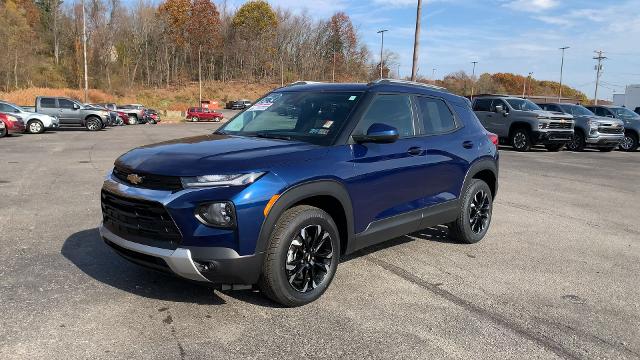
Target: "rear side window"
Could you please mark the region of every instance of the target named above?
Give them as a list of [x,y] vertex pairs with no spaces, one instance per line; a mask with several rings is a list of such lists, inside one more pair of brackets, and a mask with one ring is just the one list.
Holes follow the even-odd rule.
[[68,109],[72,109],[74,108],[74,104],[72,101],[65,99],[58,99],[59,107],[62,108]]
[[57,108],[55,98],[41,98],[40,101],[40,107],[45,108]]
[[473,111],[491,111],[491,99],[477,99],[474,104]]
[[423,124],[424,130],[426,135],[439,134],[450,132],[456,129],[457,127],[454,117],[449,108],[443,100],[418,96],[417,98],[418,110]]
[[371,125],[378,123],[396,127],[401,138],[411,137],[416,135],[416,133],[413,121],[412,110],[410,96],[406,95],[378,95],[373,100],[366,113],[357,126],[353,133],[356,134],[365,134]]

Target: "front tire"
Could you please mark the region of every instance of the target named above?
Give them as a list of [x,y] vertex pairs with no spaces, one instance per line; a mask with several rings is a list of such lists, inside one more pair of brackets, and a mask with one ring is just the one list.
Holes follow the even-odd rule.
[[8,131],[6,127],[7,126],[2,126],[4,127],[0,127],[0,138],[2,138],[8,135]]
[[40,134],[44,132],[45,128],[42,122],[38,120],[32,120],[28,123],[27,128],[28,132],[32,134]]
[[491,223],[493,204],[493,199],[491,191],[489,187],[484,181],[477,179],[472,179],[462,198],[461,208],[457,220],[448,225],[452,237],[460,242],[468,244],[473,244],[478,242],[483,239],[487,232]]
[[325,292],[332,280],[337,268],[340,252],[339,232],[331,216],[321,209],[312,206],[302,205],[287,210],[280,217],[271,233],[259,283],[259,287],[268,298],[285,306],[292,307],[304,305],[316,300]]
[[138,120],[137,116],[133,115],[130,115],[128,119],[128,125],[134,125],[138,124]]
[[191,118],[192,123],[193,122],[197,122],[199,121],[198,117],[194,116]]
[[530,150],[532,146],[530,135],[528,130],[523,128],[519,128],[514,130],[511,135],[511,143],[513,148],[517,151],[522,152],[526,152]]
[[632,132],[627,131],[623,140],[620,144],[620,150],[627,152],[633,152],[637,150],[639,146],[639,142],[638,135]]
[[565,144],[549,144],[544,147],[550,152],[558,152],[564,148]]
[[85,126],[87,130],[92,131],[97,131],[102,129],[103,127],[103,125],[101,121],[97,118],[92,117],[92,118],[87,119],[86,124]]
[[567,148],[572,151],[579,152],[584,150],[586,146],[585,138],[583,133],[580,131],[576,130],[573,135],[572,140],[567,144]]

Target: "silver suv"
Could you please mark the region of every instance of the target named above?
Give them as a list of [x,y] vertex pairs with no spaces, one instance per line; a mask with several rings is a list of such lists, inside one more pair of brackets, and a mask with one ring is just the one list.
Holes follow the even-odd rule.
[[500,95],[482,95],[473,100],[473,109],[476,115],[487,130],[499,136],[501,142],[511,144],[516,151],[528,151],[534,146],[539,144],[544,146],[549,151],[555,152],[560,150],[573,139],[574,127],[573,116],[561,113],[545,111],[529,100],[515,97]]

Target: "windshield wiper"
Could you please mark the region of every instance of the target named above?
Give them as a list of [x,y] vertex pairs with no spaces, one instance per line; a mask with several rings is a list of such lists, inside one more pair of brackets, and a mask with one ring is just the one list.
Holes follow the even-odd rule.
[[255,134],[256,137],[263,138],[274,139],[287,140],[291,140],[294,139],[290,136],[285,135],[268,133],[263,132],[259,132]]

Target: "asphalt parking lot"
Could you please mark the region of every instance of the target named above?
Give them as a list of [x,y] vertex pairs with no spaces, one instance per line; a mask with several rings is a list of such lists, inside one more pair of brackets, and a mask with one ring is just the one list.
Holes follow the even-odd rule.
[[217,124],[193,124],[121,127],[93,133],[75,129],[0,139],[0,359],[46,358],[51,359],[124,358],[184,359],[279,358],[451,358],[468,359],[525,358],[610,359],[640,358],[640,189],[638,185],[640,153],[548,152],[517,153],[504,148],[501,152],[500,190],[495,207],[492,227],[484,241],[472,246],[451,242],[443,229],[430,229],[357,254],[341,264],[332,286],[319,301],[304,307],[291,309],[279,308],[256,292],[244,291],[223,293],[140,268],[116,256],[99,238],[97,227],[101,219],[99,193],[104,176],[117,156],[135,146],[211,131]]

